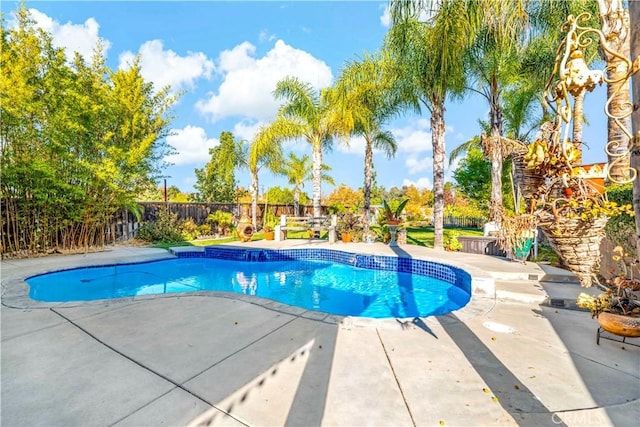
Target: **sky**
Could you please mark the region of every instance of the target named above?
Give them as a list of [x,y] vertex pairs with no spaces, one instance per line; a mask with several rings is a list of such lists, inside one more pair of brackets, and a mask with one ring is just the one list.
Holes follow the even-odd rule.
[[[174,116],[167,141],[177,153],[165,159],[172,164],[163,171],[169,186],[175,186],[184,192],[194,192],[195,168],[203,168],[210,158],[209,149],[217,145],[221,131],[231,131],[238,139],[251,141],[259,128],[273,119],[279,105],[271,93],[278,81],[288,76],[295,76],[319,89],[330,86],[347,63],[379,49],[389,28],[387,1],[198,1],[194,2],[164,1],[113,2],[109,1],[26,1],[26,5],[39,26],[52,33],[54,45],[65,48],[69,57],[76,51],[89,59],[97,42],[101,41],[106,49],[107,65],[112,69],[127,68],[136,55],[141,56],[141,74],[157,88],[170,85],[173,91],[185,91],[171,112]],[[374,153],[374,165],[378,184],[387,188],[409,185],[431,189],[433,180],[430,115],[426,109],[419,115],[405,115],[386,124],[398,143],[398,150],[394,158],[388,159],[384,153]],[[446,103],[446,153],[479,133],[478,120],[488,118],[488,103],[476,95],[470,95],[460,101]],[[324,158],[336,185],[345,184],[353,188],[363,187],[364,145],[361,139],[353,138],[347,143],[338,140]],[[602,86],[586,96],[585,111],[589,123],[585,126],[583,159],[585,164],[605,161],[606,121],[604,113],[605,91]],[[261,170],[260,177],[260,193],[273,186],[287,187],[286,179]],[[300,140],[287,143],[284,148],[299,155],[310,154],[310,144]],[[237,171],[236,176],[239,185],[248,188],[251,180],[247,171]],[[20,4],[4,1],[2,13],[9,16]],[[334,187],[323,182],[322,194],[329,194]],[[446,170],[447,181],[452,181],[454,165]],[[303,190],[310,195],[312,186],[308,183]]]

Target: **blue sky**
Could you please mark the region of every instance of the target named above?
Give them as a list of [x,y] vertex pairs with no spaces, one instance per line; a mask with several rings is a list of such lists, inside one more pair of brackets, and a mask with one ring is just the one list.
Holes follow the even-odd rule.
[[[276,1],[121,2],[93,1],[55,2],[32,1],[25,4],[39,24],[53,35],[55,44],[88,57],[99,38],[106,47],[107,63],[113,70],[127,65],[135,55],[141,55],[142,75],[159,87],[169,84],[176,90],[187,91],[172,111],[176,117],[171,124],[172,134],[167,140],[179,154],[166,159],[174,164],[165,170],[168,185],[175,185],[183,191],[192,191],[195,180],[194,169],[203,167],[209,159],[208,149],[217,144],[221,131],[231,131],[238,138],[250,141],[259,127],[273,118],[278,106],[271,94],[276,82],[288,75],[294,75],[318,88],[330,86],[346,62],[379,48],[388,29],[387,2],[373,1],[280,2]],[[413,184],[421,188],[432,188],[432,154],[428,111],[421,116],[406,116],[389,123],[386,127],[393,132],[399,147],[395,158],[389,160],[381,152],[373,155],[378,184],[387,188]],[[469,96],[462,101],[448,104],[445,118],[447,123],[447,152],[478,133],[478,119],[487,119],[488,107],[483,98]],[[348,146],[338,143],[324,157],[324,162],[332,168],[330,173],[337,184],[343,183],[354,188],[362,187],[364,152],[362,141],[353,138]],[[585,111],[589,122],[584,131],[584,164],[605,161],[606,122],[603,110],[606,93],[603,88],[597,88],[587,99]],[[260,176],[260,187],[286,186],[285,180],[263,171]],[[298,140],[287,145],[286,149],[301,154],[310,152],[308,144]],[[236,175],[240,186],[248,187],[250,180],[247,172],[241,171]],[[3,13],[16,8],[18,3],[3,2]],[[328,194],[334,187],[323,183],[323,194]]]

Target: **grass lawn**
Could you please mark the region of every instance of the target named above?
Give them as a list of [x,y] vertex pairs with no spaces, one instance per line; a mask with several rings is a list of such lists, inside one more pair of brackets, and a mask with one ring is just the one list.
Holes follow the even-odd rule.
[[[432,248],[434,240],[434,232],[433,227],[408,227],[407,243]],[[154,245],[154,247],[166,249],[179,246],[207,246],[238,241],[240,240],[234,236],[232,237],[217,239],[197,240],[178,242],[164,242]],[[445,240],[455,234],[459,236],[483,236],[483,231],[478,229],[464,228],[447,228],[444,230]],[[307,231],[293,231],[288,233],[288,238],[293,239],[307,239]],[[264,238],[263,233],[257,233],[252,236],[252,241],[261,240]],[[328,235],[326,231],[322,231],[321,238],[327,239]]]
[[[426,247],[433,248],[434,244],[434,227],[407,227],[407,243]],[[472,228],[446,228],[444,231],[444,235],[445,241],[454,236],[483,236],[483,230]]]

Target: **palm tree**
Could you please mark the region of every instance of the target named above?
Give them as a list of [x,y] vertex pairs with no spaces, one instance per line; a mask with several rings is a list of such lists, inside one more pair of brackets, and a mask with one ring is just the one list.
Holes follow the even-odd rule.
[[335,111],[329,101],[327,90],[317,92],[310,84],[302,82],[294,77],[288,77],[278,83],[274,92],[275,98],[285,100],[273,121],[261,131],[261,138],[270,143],[279,145],[286,140],[304,139],[311,145],[312,153],[313,210],[315,218],[321,215],[321,200],[322,162],[323,149],[331,146],[334,137],[348,135],[348,129],[342,120],[342,116]]
[[[294,152],[289,152],[289,158],[282,164],[281,173],[284,174],[288,179],[288,183],[294,186],[294,209],[295,215],[300,215],[299,202],[300,198],[301,188],[304,187],[304,182],[312,179],[313,166],[310,158],[307,154],[300,157],[296,156]],[[327,165],[323,164],[321,177],[322,181],[326,182],[333,185],[334,183],[333,179],[326,173],[330,169]]]
[[[537,88],[538,92],[542,92],[553,71],[553,65],[558,47],[564,34],[560,30],[570,15],[577,16],[585,12],[591,13],[591,20],[585,24],[591,27],[598,27],[597,10],[597,4],[590,0],[575,0],[568,2],[558,2],[554,0],[541,0],[532,3],[530,13],[531,21],[536,31],[532,40],[527,44],[524,55],[523,62],[524,81],[531,82],[533,87]],[[574,163],[581,164],[582,140],[584,117],[584,103],[586,92],[584,89],[574,97],[572,113],[572,142],[580,154]],[[598,56],[597,43],[590,43],[583,52],[585,64],[590,65]],[[543,121],[546,117],[548,112],[543,101]]]
[[620,56],[613,55],[603,49],[604,58],[606,62],[606,71],[608,75],[607,84],[608,111],[610,114],[608,120],[608,140],[607,150],[609,165],[609,177],[616,182],[624,182],[630,178],[629,173],[630,162],[629,147],[630,141],[624,129],[631,134],[631,118],[628,111],[632,107],[628,82],[624,77],[628,71],[628,65],[622,58],[629,58],[631,53],[630,39],[629,10],[625,9],[623,0],[597,0],[604,39],[607,48],[611,51],[619,52]]
[[257,208],[259,184],[258,172],[265,166],[274,173],[279,174],[282,155],[280,144],[273,144],[266,138],[262,128],[257,134],[249,148],[246,158],[246,164],[251,176],[250,190],[252,203],[251,209],[252,223],[254,230],[257,226]]
[[503,102],[502,98],[504,90],[519,81],[519,61],[524,46],[529,25],[529,16],[526,9],[527,0],[504,1],[500,0],[469,0],[469,8],[472,25],[470,33],[473,39],[472,47],[468,51],[468,71],[475,85],[470,89],[485,98],[489,104],[490,135],[482,140],[483,150],[491,163],[492,188],[489,212],[490,220],[500,223],[501,219],[500,211],[503,205],[502,182],[503,157],[506,153],[503,146]]
[[[398,62],[407,70],[400,74],[408,80],[405,86],[411,89],[408,96],[421,102],[431,113],[431,126],[433,153],[434,187],[434,248],[443,249],[444,237],[443,219],[444,215],[444,166],[446,150],[445,143],[445,102],[448,96],[455,96],[461,94],[465,83],[464,52],[467,48],[470,34],[468,2],[464,0],[441,0],[437,2],[439,8],[432,14],[432,2],[418,0],[409,2],[401,0],[393,0],[391,4],[392,28],[386,41],[387,46],[397,57]],[[429,18],[426,22],[419,21],[420,15],[426,13]],[[407,91],[402,90],[406,97]]]
[[389,55],[384,53],[377,55],[365,54],[361,60],[348,63],[343,69],[331,92],[336,105],[340,105],[340,110],[346,117],[343,121],[352,125],[352,134],[362,136],[365,141],[364,180],[363,191],[364,195],[363,208],[364,219],[363,224],[365,233],[369,230],[369,216],[371,201],[371,190],[373,182],[373,150],[377,149],[383,151],[389,159],[396,154],[397,144],[393,135],[390,131],[382,130],[382,125],[388,120],[400,112],[403,105],[395,80],[396,75]]

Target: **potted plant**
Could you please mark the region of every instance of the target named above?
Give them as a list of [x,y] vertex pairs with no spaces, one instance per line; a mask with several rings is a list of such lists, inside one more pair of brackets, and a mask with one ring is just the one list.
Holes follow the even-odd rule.
[[343,242],[347,243],[352,241],[352,237],[355,231],[361,228],[361,222],[359,216],[352,212],[348,212],[343,214],[338,221],[337,227],[340,234]]
[[404,199],[393,209],[387,200],[383,200],[383,209],[380,213],[380,224],[384,226],[388,229],[390,238],[389,241],[389,246],[393,247],[397,246],[396,235],[397,226],[402,222],[402,215],[409,199]]
[[[600,243],[605,234],[605,228],[609,218],[621,215],[633,215],[632,205],[628,204],[618,204],[607,199],[606,194],[602,195],[596,193],[579,178],[572,177],[567,180],[571,187],[575,189],[570,197],[554,197],[538,202],[535,214],[538,218],[540,227],[552,247],[562,260],[563,264],[579,278],[582,286],[589,287],[600,260]],[[555,182],[565,181],[562,177]]]
[[264,236],[265,240],[274,240],[275,236],[275,233],[273,227],[269,225],[265,225],[263,228]]
[[503,211],[501,215],[501,223],[497,232],[498,244],[506,253],[510,258],[523,261],[526,261],[534,240],[538,223],[538,216],[531,214],[508,214]]
[[396,225],[400,224],[402,215],[407,204],[410,199],[406,199],[399,203],[395,209],[392,209],[388,201],[383,199],[382,222],[388,225]]
[[[616,277],[607,281],[604,292],[596,296],[581,293],[577,300],[577,306],[591,310],[592,317],[598,319],[599,326],[603,330],[622,337],[640,337],[640,280],[633,278],[633,269],[627,267],[626,256],[621,246],[617,246],[614,250],[613,260],[620,262],[622,272]],[[600,329],[598,335],[598,342],[600,335]]]

